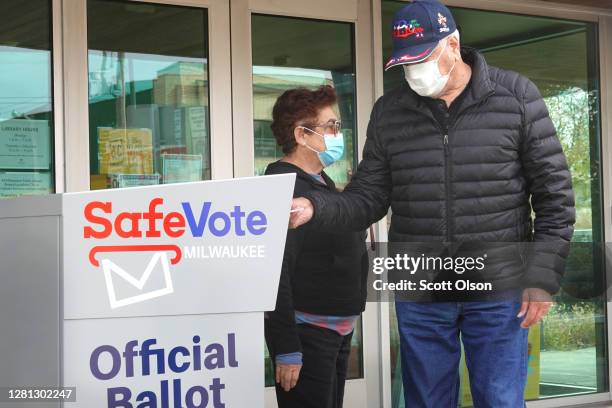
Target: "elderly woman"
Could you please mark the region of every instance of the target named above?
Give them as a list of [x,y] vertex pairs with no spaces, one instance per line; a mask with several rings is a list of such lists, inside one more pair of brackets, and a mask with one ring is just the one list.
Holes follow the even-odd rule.
[[[355,324],[365,305],[368,261],[365,243],[365,232],[334,232],[318,230],[306,225],[295,230],[288,230],[276,309],[266,315],[265,324],[266,341],[275,367],[277,401],[280,408],[336,408],[342,406],[351,339]],[[266,174],[296,173],[294,196],[298,197],[311,190],[336,190],[334,183],[322,169],[343,156],[344,144],[340,123],[333,109],[336,104],[336,94],[332,87],[324,86],[316,90],[295,89],[284,92],[276,102],[273,111],[272,129],[278,144],[284,152],[284,158],[267,166]]]

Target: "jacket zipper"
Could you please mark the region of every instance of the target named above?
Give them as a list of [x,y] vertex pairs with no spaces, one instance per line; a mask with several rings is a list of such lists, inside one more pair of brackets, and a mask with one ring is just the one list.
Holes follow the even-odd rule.
[[451,187],[451,183],[450,176],[451,178],[450,159],[450,151],[448,135],[448,129],[445,129],[443,138],[445,161],[445,192],[446,214],[446,234],[447,242],[450,243],[452,237],[451,218],[451,205],[450,201],[451,197],[450,191]]
[[[451,183],[450,181],[451,177],[450,160],[451,153],[449,145],[449,128],[448,124],[443,130],[433,115],[424,115],[432,120],[443,136],[443,142],[445,154],[445,190],[446,212],[446,237],[448,242],[451,242],[452,235],[451,204],[451,193],[450,195]],[[477,100],[473,101],[467,105],[464,103],[454,115],[455,120],[460,115],[469,108],[479,103],[495,93],[492,90]],[[404,106],[410,110],[423,115],[423,111],[416,109],[411,106]]]
[[450,163],[450,156],[449,135],[448,137],[449,129],[448,124],[443,128],[435,118],[431,117],[432,120],[442,135],[444,150],[445,187],[445,200],[446,214],[445,218],[446,224],[446,241],[450,244],[452,236],[450,211],[451,213],[450,193],[451,185],[450,178],[451,174]]

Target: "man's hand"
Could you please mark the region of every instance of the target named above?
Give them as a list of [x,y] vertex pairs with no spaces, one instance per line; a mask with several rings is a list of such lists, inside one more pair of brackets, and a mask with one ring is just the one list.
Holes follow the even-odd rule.
[[289,223],[289,228],[296,228],[310,221],[313,215],[314,210],[311,201],[303,197],[293,198],[292,204]]
[[284,364],[276,364],[276,371],[275,375],[276,379],[276,383],[280,383],[281,387],[287,392],[296,386],[298,381],[300,372],[302,365]]
[[552,304],[552,299],[550,294],[543,289],[535,288],[528,288],[523,291],[522,305],[517,317],[520,318],[525,316],[521,324],[521,328],[528,328],[537,323],[547,314]]

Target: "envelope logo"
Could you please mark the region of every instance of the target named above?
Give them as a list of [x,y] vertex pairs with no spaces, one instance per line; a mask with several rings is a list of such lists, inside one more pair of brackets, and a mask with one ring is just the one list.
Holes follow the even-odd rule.
[[[180,249],[173,245],[166,246],[161,245],[157,246],[134,246],[100,247],[93,248],[90,254],[90,260],[94,266],[100,266],[95,256],[99,252],[153,252],[143,272],[141,268],[137,269],[131,266],[129,271],[107,258],[101,260],[109,302],[112,309],[142,302],[173,293],[174,289],[170,272],[170,263],[175,264],[179,262],[181,256]],[[117,282],[125,282],[129,288],[136,294],[119,299],[116,290]],[[161,274],[162,280],[161,286],[151,290],[143,291],[153,274]],[[174,251],[176,255],[170,261],[168,257],[168,250]],[[136,277],[134,273],[141,273],[140,277]]]

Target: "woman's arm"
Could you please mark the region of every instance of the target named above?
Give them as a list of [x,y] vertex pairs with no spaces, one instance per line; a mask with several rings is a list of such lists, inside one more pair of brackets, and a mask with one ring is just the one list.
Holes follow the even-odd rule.
[[301,345],[298,337],[295,319],[295,311],[293,303],[292,284],[293,275],[297,259],[299,255],[304,237],[304,228],[300,228],[287,231],[287,235],[278,292],[275,311],[267,313],[266,326],[267,336],[273,343],[273,347],[275,355],[283,355],[297,352],[301,352]]
[[302,363],[301,345],[297,332],[292,292],[292,279],[297,258],[300,252],[304,236],[304,228],[288,230],[275,310],[267,314],[265,322],[266,337],[271,344],[274,354],[276,370],[275,375],[275,381],[280,384],[287,392],[297,384]]

